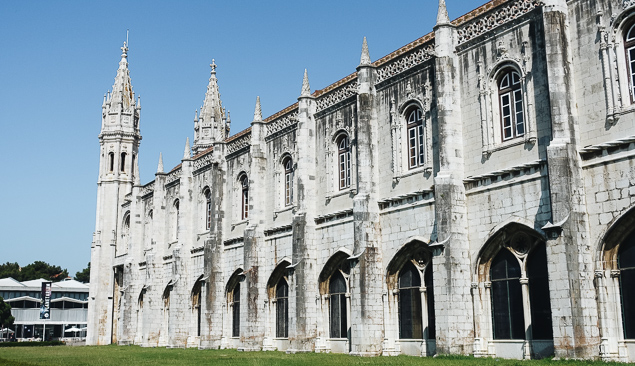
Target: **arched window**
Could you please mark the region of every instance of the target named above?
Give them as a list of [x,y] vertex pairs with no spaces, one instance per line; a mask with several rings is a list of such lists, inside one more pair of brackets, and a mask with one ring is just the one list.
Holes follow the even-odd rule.
[[341,190],[350,187],[351,183],[351,160],[350,143],[349,138],[346,134],[342,134],[336,141],[338,148],[338,156],[339,178],[339,189]]
[[521,78],[519,73],[511,69],[505,69],[498,80],[498,91],[500,112],[502,133],[502,140],[504,141],[524,135],[525,131]]
[[232,337],[240,337],[240,282],[236,282],[236,283],[231,292],[230,300],[230,304],[229,304],[232,309]]
[[632,290],[635,288],[635,231],[621,244],[618,253],[618,266],[620,273],[619,279],[620,287],[622,316],[624,336],[625,339],[635,339],[635,291]]
[[276,337],[281,338],[288,338],[288,293],[289,289],[288,284],[283,276],[277,283],[275,292],[276,296]]
[[123,152],[121,153],[120,170],[122,173],[125,172],[126,154],[127,153]]
[[114,170],[114,154],[113,152],[109,152],[108,155],[109,172],[111,172],[111,174]]
[[422,110],[417,107],[413,107],[407,110],[407,128],[408,146],[409,168],[412,169],[424,165],[425,161],[424,128],[422,114]]
[[248,218],[249,210],[249,181],[247,175],[243,174],[239,179],[241,186],[241,219],[245,220]]
[[348,328],[346,294],[346,282],[342,274],[338,269],[331,277],[329,283],[330,317],[330,338],[346,338]]
[[284,185],[285,193],[284,192],[285,200],[285,206],[293,205],[293,183],[294,175],[293,166],[293,162],[291,158],[287,157],[283,162],[284,169],[285,175],[285,181]]
[[209,188],[206,188],[204,191],[205,200],[206,200],[205,226],[206,230],[210,230],[211,226],[212,218],[212,209],[211,192]]
[[196,312],[197,320],[197,336],[201,336],[201,323],[202,319],[201,300],[201,293],[203,281],[200,279],[198,279],[193,287],[191,296],[192,298],[192,311]]
[[624,46],[626,55],[626,59],[628,67],[628,72],[630,83],[629,87],[630,97],[631,103],[635,101],[635,22],[628,30],[625,34],[624,39]]
[[173,236],[174,240],[178,240],[179,216],[179,212],[180,204],[178,199],[174,201],[173,208],[173,216],[174,214],[173,221],[174,225],[173,230]]
[[423,339],[423,334],[422,310],[421,297],[421,275],[419,271],[411,261],[408,261],[402,268],[399,274],[399,331],[401,339]]
[[520,281],[521,273],[520,264],[514,255],[508,249],[501,249],[492,262],[490,271],[492,302],[493,333],[494,339],[525,339],[525,330],[522,291]]
[[553,333],[549,292],[549,286],[547,265],[546,248],[544,243],[534,249],[528,258],[527,273],[529,289],[531,311],[532,339],[547,340],[553,339]]

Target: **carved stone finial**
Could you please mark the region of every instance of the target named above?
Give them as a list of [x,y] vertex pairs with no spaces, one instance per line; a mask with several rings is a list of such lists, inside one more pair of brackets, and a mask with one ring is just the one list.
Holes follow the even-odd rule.
[[196,108],[195,113],[194,121],[197,122],[199,118],[198,117],[198,108],[197,110]]
[[211,70],[211,74],[215,74],[216,73],[216,69],[217,65],[215,63],[215,59],[212,59],[212,63],[210,64]]
[[310,87],[308,78],[308,74],[307,69],[305,69],[304,74],[303,81],[302,85],[301,96],[310,96]]
[[436,24],[438,25],[445,24],[449,24],[450,22],[445,2],[445,0],[439,0],[439,2],[437,18]]
[[366,37],[364,37],[363,42],[362,52],[360,61],[360,65],[370,65],[371,63]]
[[191,153],[190,146],[189,137],[187,137],[184,151],[183,159],[190,159],[191,157]]
[[162,153],[160,153],[159,160],[158,164],[157,173],[164,173],[164,168],[162,156]]
[[261,107],[260,98],[258,95],[257,98],[254,114],[254,121],[262,121],[262,114]]

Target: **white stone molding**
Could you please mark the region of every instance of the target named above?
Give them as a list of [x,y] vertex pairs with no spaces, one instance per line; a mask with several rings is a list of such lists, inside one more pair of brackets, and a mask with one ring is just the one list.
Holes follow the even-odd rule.
[[529,12],[535,8],[543,5],[542,1],[536,0],[515,0],[506,5],[498,7],[494,10],[483,14],[459,26],[457,31],[458,37],[458,43],[461,44],[477,37],[487,32],[511,21],[516,19]]
[[377,78],[376,83],[379,83],[404,72],[431,59],[434,55],[434,42],[431,41],[412,52],[388,62],[377,69]]

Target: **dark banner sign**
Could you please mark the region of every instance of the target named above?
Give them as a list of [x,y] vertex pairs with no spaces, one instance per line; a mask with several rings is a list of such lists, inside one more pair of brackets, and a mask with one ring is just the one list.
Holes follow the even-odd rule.
[[40,319],[50,319],[50,305],[52,290],[52,282],[42,282],[42,305],[40,309]]

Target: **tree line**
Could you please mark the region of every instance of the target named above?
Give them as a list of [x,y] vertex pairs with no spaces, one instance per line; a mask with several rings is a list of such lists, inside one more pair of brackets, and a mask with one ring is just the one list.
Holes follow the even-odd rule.
[[[16,261],[15,263],[7,262],[4,264],[0,264],[0,278],[4,278],[11,277],[16,280],[22,282],[42,278],[53,282],[57,282],[65,279],[69,276],[68,269],[63,269],[59,266],[51,265],[43,261],[34,261],[34,262],[23,267],[21,267]],[[75,273],[74,279],[80,282],[88,283],[90,279],[90,261],[86,268]]]

